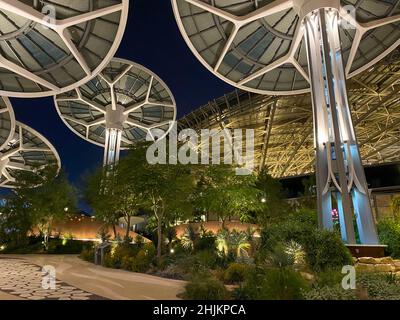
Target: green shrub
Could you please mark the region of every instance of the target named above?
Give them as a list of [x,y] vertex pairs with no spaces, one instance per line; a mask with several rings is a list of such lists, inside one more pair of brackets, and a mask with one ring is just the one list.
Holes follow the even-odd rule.
[[279,243],[274,248],[274,249],[267,253],[266,258],[265,256],[265,261],[269,266],[281,268],[284,267],[289,267],[294,265],[295,263],[295,257],[287,252],[285,247],[283,244]]
[[103,266],[109,268],[115,268],[115,261],[113,257],[110,252],[108,252],[104,254],[103,262]]
[[234,284],[239,283],[244,281],[247,273],[249,272],[249,268],[250,268],[248,265],[236,263],[233,263],[229,265],[229,267],[225,270],[224,275],[224,281],[229,284]]
[[256,269],[248,274],[245,281],[235,292],[235,298],[242,300],[298,300],[303,299],[303,292],[306,292],[308,288],[307,282],[302,277],[299,273],[290,268],[270,268],[266,269]]
[[151,265],[152,259],[144,250],[140,250],[136,256],[132,260],[132,271],[141,273],[145,272],[149,269]]
[[154,248],[153,244],[149,243],[150,244],[141,245],[142,249],[140,249],[134,256],[132,255],[136,252],[136,248],[135,250],[124,251],[125,253],[121,260],[121,268],[129,271],[138,272],[145,272],[149,270],[154,258],[156,253],[156,249]]
[[[47,252],[50,254],[80,254],[84,248],[88,243],[83,242],[83,241],[68,239],[54,239],[50,240]],[[92,242],[88,244],[93,244]]]
[[216,267],[218,262],[218,256],[215,251],[205,250],[204,250],[195,254],[195,262],[199,267],[210,268],[212,269]]
[[174,264],[168,266],[164,269],[162,270],[158,270],[153,274],[159,277],[167,278],[169,279],[184,280],[187,276],[186,272],[178,265]]
[[194,241],[194,250],[195,252],[207,250],[212,250],[216,248],[216,238],[214,235],[210,234],[207,234]]
[[316,287],[310,290],[303,293],[305,299],[308,300],[356,300],[357,298],[355,290],[344,290],[341,285],[337,285],[333,286]]
[[327,269],[316,274],[316,285],[320,287],[324,287],[326,286],[333,287],[337,285],[341,285],[344,276],[345,275],[341,273],[341,270],[331,270]]
[[304,292],[304,298],[307,300],[353,300],[357,299],[357,295],[355,290],[344,290],[342,286],[343,274],[338,270],[326,270],[316,274],[316,280],[311,290]]
[[353,264],[352,256],[347,248],[343,243],[341,238],[338,233],[325,230],[316,229],[305,239],[303,244],[306,254],[306,262],[313,271],[318,272],[326,270],[340,269],[344,266]]
[[17,244],[13,243],[5,244],[5,249],[1,251],[1,254],[34,254],[45,253],[44,251],[44,247],[41,240],[38,242],[32,243],[28,243],[24,245],[23,245],[19,243]]
[[213,277],[208,274],[201,273],[193,276],[191,278],[185,286],[184,292],[182,293],[182,297],[187,300],[224,300],[228,299],[229,295],[228,291],[225,287],[220,281]]
[[301,210],[290,215],[283,220],[275,224],[264,227],[261,233],[261,248],[267,251],[271,251],[280,243],[287,243],[294,241],[302,245],[310,235],[317,227],[316,219],[317,215],[313,210]]
[[391,219],[381,220],[377,225],[377,228],[379,236],[380,242],[388,246],[386,250],[387,254],[395,258],[400,258],[400,223],[395,220]]
[[86,246],[82,251],[80,255],[80,258],[83,260],[94,263],[95,251],[95,249],[93,245],[91,246]]
[[365,289],[368,295],[368,299],[375,300],[400,300],[400,280],[395,276],[384,274],[364,273],[360,273],[357,278],[357,286]]
[[155,256],[156,256],[157,252],[157,251],[153,243],[149,243],[145,244],[141,247],[146,253],[150,258],[152,261]]

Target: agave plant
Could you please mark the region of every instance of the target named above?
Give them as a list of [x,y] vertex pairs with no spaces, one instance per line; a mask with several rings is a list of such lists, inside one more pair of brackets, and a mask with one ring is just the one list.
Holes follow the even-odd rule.
[[291,256],[294,262],[294,264],[299,265],[301,265],[305,263],[305,253],[301,245],[298,243],[292,240],[290,242],[286,244],[285,252],[290,256]]
[[278,244],[267,256],[265,261],[268,266],[271,266],[281,268],[289,267],[294,265],[294,257],[286,252],[286,247],[281,244]]
[[231,250],[235,252],[237,257],[239,258],[248,257],[248,250],[249,250],[251,246],[248,240],[247,234],[244,232],[238,232],[237,230],[233,230],[230,234],[229,240],[230,244]]
[[231,232],[226,229],[223,229],[218,232],[216,242],[218,250],[226,255],[232,252],[239,258],[248,257],[248,250],[250,249],[251,245],[248,240],[248,236],[245,232],[241,232],[234,230]]
[[185,230],[185,231],[181,239],[181,243],[183,247],[184,248],[188,250],[193,250],[194,246],[194,242],[196,241],[197,237],[198,236],[196,231],[193,226],[189,225]]

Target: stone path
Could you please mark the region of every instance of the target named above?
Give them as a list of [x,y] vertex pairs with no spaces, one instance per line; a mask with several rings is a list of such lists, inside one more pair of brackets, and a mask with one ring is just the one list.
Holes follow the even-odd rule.
[[7,258],[0,258],[0,291],[1,291],[10,295],[29,300],[105,300],[106,298],[84,291],[59,280],[55,281],[55,289],[44,289],[42,286],[42,267],[28,262],[21,259]]
[[[184,290],[185,281],[167,279],[145,274],[106,268],[82,260],[76,255],[4,255],[0,255],[0,300],[21,299],[28,299],[20,296],[27,294],[37,297],[45,297],[40,300],[53,299],[79,299],[92,300],[97,299],[124,300],[176,300],[178,294]],[[57,290],[45,296],[43,294],[50,293],[41,289],[41,270],[43,266],[53,266],[56,272]]]

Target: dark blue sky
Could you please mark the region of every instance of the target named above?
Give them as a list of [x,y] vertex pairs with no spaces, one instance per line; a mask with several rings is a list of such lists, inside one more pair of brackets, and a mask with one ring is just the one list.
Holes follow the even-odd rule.
[[[170,88],[174,94],[178,105],[178,118],[195,109],[213,99],[233,90],[233,88],[223,82],[206,70],[190,51],[183,39],[176,24],[171,5],[169,0],[131,0],[128,23],[123,40],[116,56],[134,61],[145,66],[160,76]],[[63,166],[74,184],[79,184],[81,177],[85,172],[90,171],[102,164],[103,154],[102,149],[81,139],[65,126],[56,112],[52,97],[41,99],[11,99],[16,113],[17,120],[27,124],[46,136],[57,149],[60,154]]]

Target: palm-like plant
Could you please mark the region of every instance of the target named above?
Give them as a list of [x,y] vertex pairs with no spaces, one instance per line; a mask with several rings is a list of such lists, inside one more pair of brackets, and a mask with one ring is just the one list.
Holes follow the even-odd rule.
[[236,256],[239,258],[248,257],[248,250],[249,250],[251,246],[248,240],[247,234],[243,232],[238,232],[237,230],[233,230],[230,234],[229,240],[230,244],[231,250],[235,252]]
[[198,236],[196,231],[193,226],[189,225],[185,230],[185,231],[181,239],[181,243],[183,247],[184,248],[188,250],[193,250],[194,246],[194,242],[196,241],[197,237]]
[[222,229],[218,232],[216,241],[218,250],[226,255],[227,255],[231,252],[235,254],[239,258],[248,257],[248,250],[250,249],[251,245],[248,239],[248,235],[244,232],[240,232],[236,230],[230,231],[226,229]]
[[229,251],[229,231],[226,229],[221,229],[220,231],[219,229],[216,239],[217,250],[225,254],[226,255],[228,255]]
[[291,256],[294,262],[294,264],[299,265],[301,265],[305,263],[305,253],[302,246],[298,243],[292,240],[287,244],[286,245],[285,252],[290,256]]

